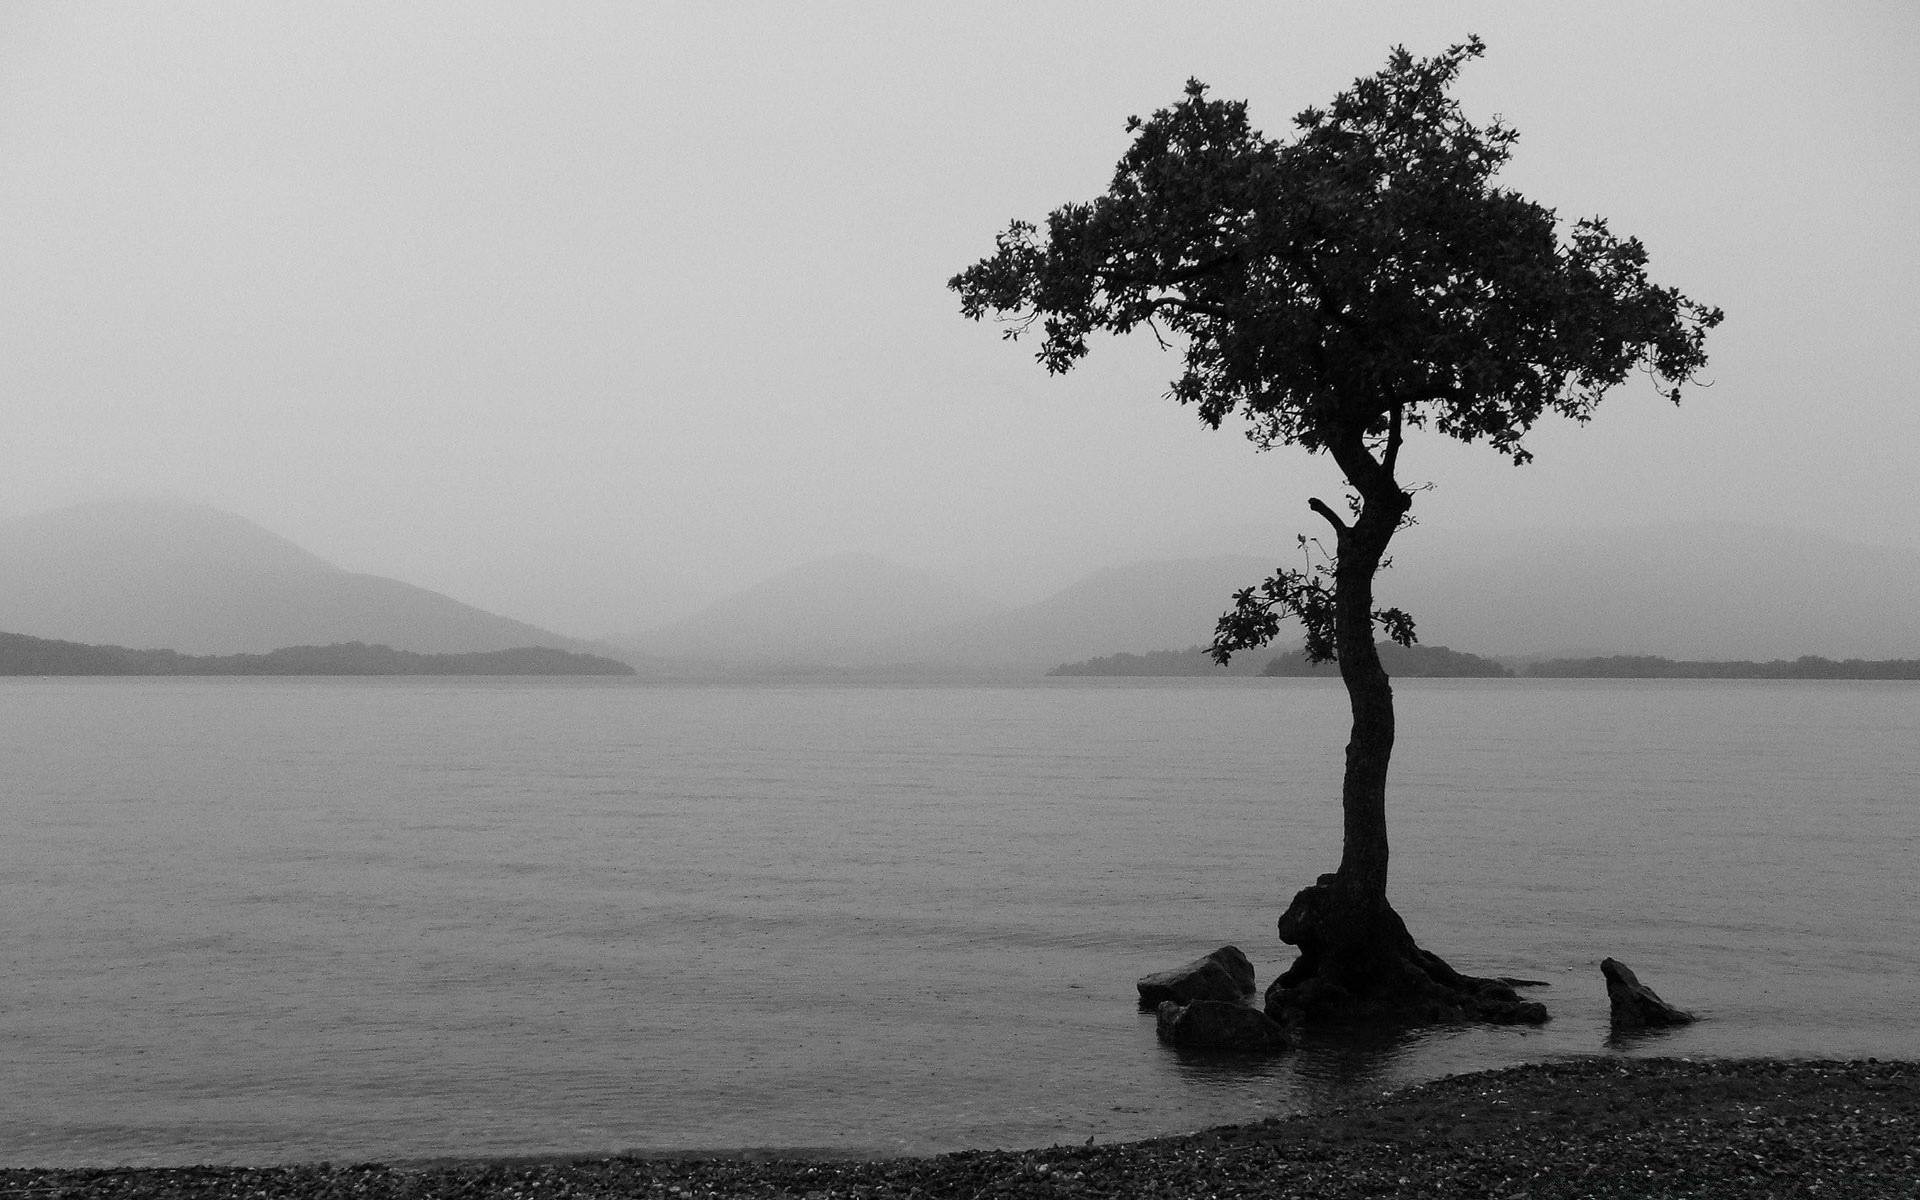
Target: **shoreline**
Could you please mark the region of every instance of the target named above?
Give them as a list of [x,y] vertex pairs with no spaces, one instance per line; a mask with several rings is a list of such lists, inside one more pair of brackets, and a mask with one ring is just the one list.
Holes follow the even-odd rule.
[[426,1163],[148,1168],[0,1168],[0,1198],[199,1196],[374,1197],[608,1196],[713,1197],[963,1197],[1248,1196],[1337,1198],[1367,1196],[1744,1196],[1809,1193],[1861,1197],[1920,1195],[1920,1062],[1766,1059],[1638,1059],[1592,1056],[1443,1077],[1328,1110],[1139,1141],[1026,1150],[973,1150],[925,1158],[850,1157],[820,1147],[622,1156],[445,1159]]

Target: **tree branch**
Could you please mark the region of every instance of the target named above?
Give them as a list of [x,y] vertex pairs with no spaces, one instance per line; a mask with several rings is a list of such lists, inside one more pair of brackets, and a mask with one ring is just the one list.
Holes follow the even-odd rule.
[[1309,507],[1328,521],[1339,532],[1345,533],[1349,527],[1333,510],[1317,497],[1309,499]]
[[1125,264],[1103,265],[1092,269],[1091,273],[1109,292],[1130,288],[1152,289],[1177,287],[1206,277],[1234,264],[1244,256],[1240,250],[1228,250],[1185,267],[1166,270],[1155,270],[1144,273],[1128,269]]
[[1394,476],[1397,459],[1403,439],[1404,405],[1397,402],[1392,406],[1389,433],[1382,461],[1382,468],[1390,480]]
[[1190,266],[1174,270],[1167,273],[1165,282],[1169,284],[1183,283],[1212,273],[1223,267],[1231,265],[1241,258],[1243,252],[1237,248],[1224,251],[1210,258],[1197,262]]
[[1406,391],[1396,391],[1393,400],[1395,406],[1401,408],[1415,404],[1430,402],[1471,403],[1472,397],[1464,393],[1458,386],[1433,384]]
[[1312,299],[1324,319],[1333,324],[1350,331],[1359,330],[1360,322],[1342,308],[1335,300],[1325,276],[1319,269],[1309,253],[1297,241],[1290,247],[1294,264],[1310,285]]
[[1149,303],[1150,311],[1157,312],[1164,307],[1176,307],[1182,312],[1210,316],[1225,320],[1231,317],[1230,311],[1224,306],[1195,300],[1179,295],[1168,295],[1153,299]]

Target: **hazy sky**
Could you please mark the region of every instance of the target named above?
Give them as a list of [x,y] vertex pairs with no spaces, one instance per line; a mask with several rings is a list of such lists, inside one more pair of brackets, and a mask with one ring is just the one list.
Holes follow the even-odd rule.
[[1591,426],[1542,428],[1531,468],[1432,440],[1408,447],[1402,475],[1435,481],[1416,511],[1437,527],[1735,518],[1914,548],[1920,507],[1920,6],[1912,3],[1336,4],[441,4],[6,4],[0,17],[0,517],[98,496],[162,493],[241,513],[347,568],[392,575],[574,633],[637,627],[677,605],[827,554],[860,551],[975,576],[984,590],[1019,600],[1090,568],[1153,554],[1281,546],[1314,525],[1305,496],[1332,491],[1326,464],[1291,451],[1262,455],[1162,398],[1177,364],[1146,345],[1102,345],[1081,372],[1049,380],[1022,346],[959,318],[945,279],[983,253],[1005,221],[1099,193],[1126,144],[1125,118],[1172,102],[1189,75],[1242,98],[1268,133],[1381,63],[1395,42],[1429,54],[1473,31],[1491,47],[1458,88],[1473,115],[1502,114],[1523,136],[1505,181],[1570,218],[1597,213],[1649,244],[1656,278],[1726,309],[1708,378],[1676,411],[1640,382],[1614,395]]

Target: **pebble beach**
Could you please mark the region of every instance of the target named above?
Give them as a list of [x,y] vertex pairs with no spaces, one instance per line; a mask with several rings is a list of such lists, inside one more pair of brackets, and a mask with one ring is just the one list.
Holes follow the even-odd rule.
[[169,1197],[418,1198],[716,1197],[827,1198],[1264,1197],[1334,1200],[1351,1197],[1920,1197],[1920,1062],[1704,1060],[1593,1057],[1447,1077],[1339,1108],[1139,1142],[1015,1151],[982,1150],[925,1158],[847,1159],[772,1150],[703,1157],[444,1161],[435,1163],[95,1169],[0,1168],[0,1197],[149,1200]]

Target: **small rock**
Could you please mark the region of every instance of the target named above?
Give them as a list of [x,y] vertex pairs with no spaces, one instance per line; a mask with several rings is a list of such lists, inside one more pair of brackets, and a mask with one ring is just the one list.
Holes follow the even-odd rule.
[[1141,1007],[1150,1008],[1168,1000],[1183,1005],[1198,1000],[1235,1001],[1254,993],[1254,969],[1245,955],[1236,946],[1226,945],[1182,967],[1149,975],[1137,981]]
[[1682,1025],[1694,1022],[1696,1017],[1665,1002],[1649,987],[1639,981],[1631,969],[1614,959],[1606,957],[1601,964],[1610,1002],[1612,1023],[1617,1028],[1637,1028]]
[[1200,1049],[1269,1052],[1285,1050],[1289,1044],[1280,1026],[1259,1010],[1238,1001],[1197,1000],[1185,1006],[1171,1001],[1162,1002],[1157,1008],[1157,1033],[1160,1040],[1178,1046]]

